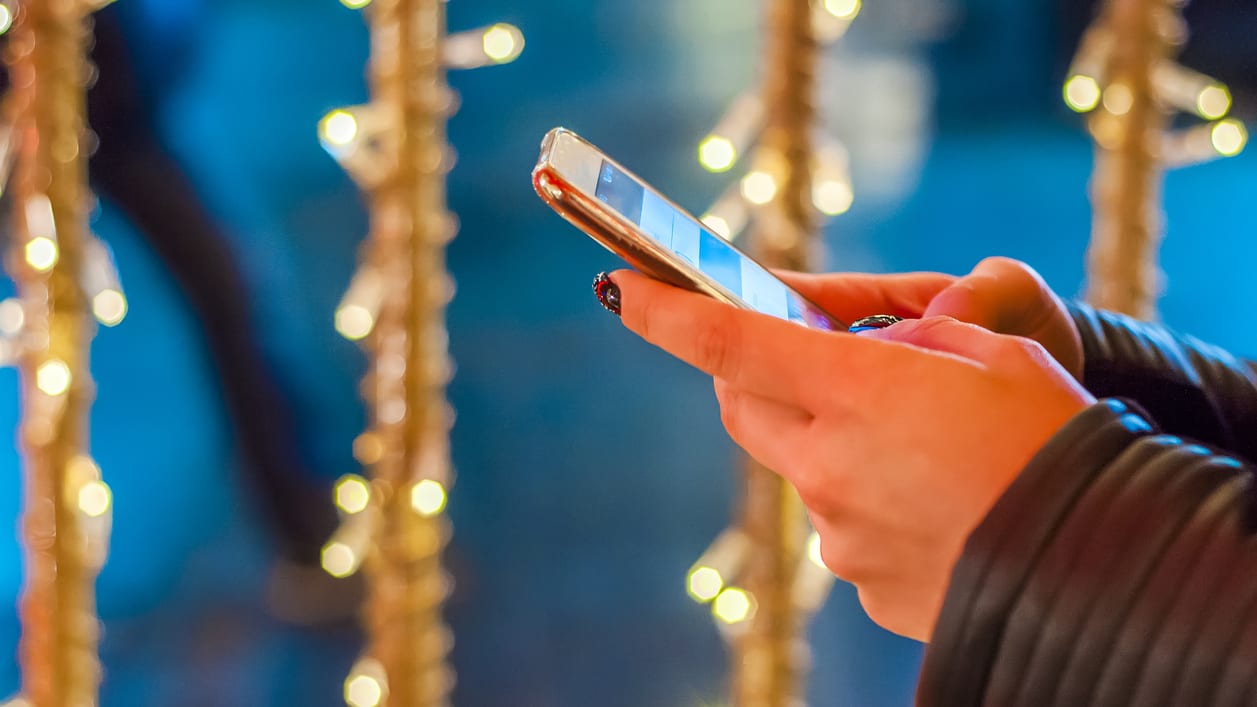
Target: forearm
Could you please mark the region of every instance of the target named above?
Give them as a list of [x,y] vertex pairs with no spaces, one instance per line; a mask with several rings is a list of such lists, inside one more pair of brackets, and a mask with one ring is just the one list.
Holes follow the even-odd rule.
[[1253,531],[1251,473],[1237,461],[1155,431],[1143,413],[1107,400],[1078,415],[1033,460],[971,536],[956,569],[924,666],[917,699],[920,707],[991,705],[1059,705],[1230,704],[1253,689],[1248,678],[1257,650],[1257,605],[1257,549],[1249,542]]
[[1218,348],[1174,332],[1161,325],[1141,322],[1119,315],[1072,303],[1069,308],[1082,338],[1084,353],[1084,386],[1099,398],[1120,397],[1137,401],[1165,431],[1211,444],[1251,459],[1257,459],[1257,440],[1246,431],[1257,429],[1257,378],[1251,365]]

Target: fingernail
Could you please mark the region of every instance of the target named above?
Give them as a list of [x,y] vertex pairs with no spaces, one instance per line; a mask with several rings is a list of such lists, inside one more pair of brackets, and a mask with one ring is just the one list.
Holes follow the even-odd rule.
[[593,289],[597,298],[604,308],[617,316],[621,315],[621,293],[619,288],[610,278],[606,271],[597,275],[593,282]]
[[856,321],[849,326],[848,332],[856,334],[879,330],[885,328],[902,321],[902,318],[892,315],[874,315],[862,318]]

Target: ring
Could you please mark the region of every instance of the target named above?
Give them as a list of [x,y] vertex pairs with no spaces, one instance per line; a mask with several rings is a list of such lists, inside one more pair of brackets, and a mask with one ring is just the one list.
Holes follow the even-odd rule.
[[857,333],[865,331],[880,329],[888,327],[903,320],[899,317],[892,315],[879,314],[865,317],[858,320],[851,324],[848,329],[848,333]]

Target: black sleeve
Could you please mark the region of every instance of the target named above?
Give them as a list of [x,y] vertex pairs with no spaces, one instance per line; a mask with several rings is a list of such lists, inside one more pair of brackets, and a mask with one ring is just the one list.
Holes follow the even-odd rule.
[[1084,386],[1098,398],[1116,397],[1134,400],[1147,410],[1163,429],[1231,451],[1248,459],[1257,459],[1257,435],[1245,434],[1257,428],[1257,376],[1252,365],[1218,348],[1188,336],[1179,335],[1158,324],[1141,322],[1118,314],[1096,310],[1081,304],[1069,305],[1082,339],[1084,352]]
[[958,563],[924,664],[917,696],[918,707],[1212,706],[1252,704],[1257,692],[1257,547],[1254,543],[1252,472],[1237,460],[1154,430],[1146,414],[1131,404],[1105,399],[1078,415],[1039,452],[970,537]]

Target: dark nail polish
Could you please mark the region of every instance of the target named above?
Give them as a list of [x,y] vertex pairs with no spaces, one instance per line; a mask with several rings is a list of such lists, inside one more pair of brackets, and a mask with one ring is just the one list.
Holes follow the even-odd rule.
[[850,325],[848,332],[854,333],[885,328],[903,320],[901,318],[893,315],[873,315],[858,320]]
[[603,272],[598,274],[594,280],[593,285],[594,292],[599,301],[605,309],[618,316],[621,314],[621,294],[619,288],[609,277],[607,273]]

